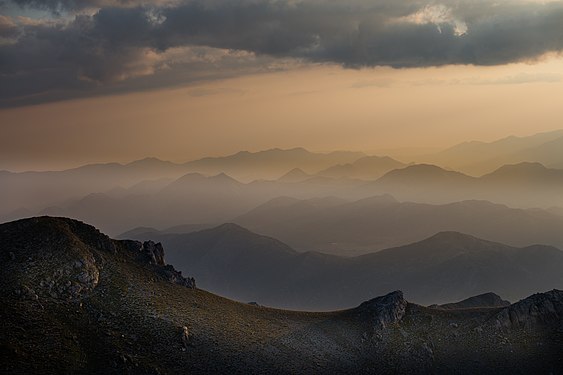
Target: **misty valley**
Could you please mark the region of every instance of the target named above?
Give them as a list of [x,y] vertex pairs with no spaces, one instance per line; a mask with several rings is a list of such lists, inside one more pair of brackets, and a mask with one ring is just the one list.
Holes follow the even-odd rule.
[[[0,184],[6,197],[0,234],[3,260],[2,297],[8,307],[2,314],[9,323],[4,335],[3,354],[12,353],[5,363],[9,372],[63,371],[157,373],[164,372],[227,373],[273,371],[281,373],[338,372],[462,372],[516,371],[545,372],[561,369],[563,306],[563,181],[563,153],[547,159],[542,149],[563,140],[563,132],[559,131],[515,139],[510,137],[491,143],[459,144],[439,153],[404,162],[388,157],[351,152],[312,153],[304,149],[274,149],[255,153],[241,152],[226,157],[211,157],[180,164],[149,158],[126,164],[97,164],[53,172],[1,172]],[[36,325],[50,328],[39,340],[32,332]],[[480,150],[468,155],[489,155],[487,160],[467,158],[469,146]],[[33,358],[51,358],[48,364],[27,359],[33,347]],[[482,175],[469,174],[478,164]]]
[[0,0],[0,339],[0,374],[169,375],[293,375],[420,374],[563,375],[563,0]]

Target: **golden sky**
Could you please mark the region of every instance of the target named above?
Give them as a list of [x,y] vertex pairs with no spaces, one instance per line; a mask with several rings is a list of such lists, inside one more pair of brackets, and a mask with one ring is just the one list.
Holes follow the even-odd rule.
[[[285,71],[251,75],[175,88],[63,101],[0,110],[2,133],[0,140],[0,168],[14,170],[70,167],[89,162],[128,161],[150,156],[176,161],[185,161],[203,156],[228,154],[242,150],[259,150],[276,147],[287,148],[300,146],[315,151],[327,151],[339,149],[360,150],[371,153],[394,148],[442,148],[468,140],[492,140],[510,135],[526,135],[560,128],[563,111],[559,98],[563,97],[563,59],[552,57],[534,64],[514,64],[491,67],[451,66],[436,68],[399,69],[385,68],[346,69],[333,65],[307,65]],[[409,150],[413,153],[427,150]]]
[[313,151],[354,150],[396,156],[399,148],[404,159],[471,139],[489,141],[512,135],[526,135],[562,128],[563,66],[563,0],[546,1],[512,0],[487,1],[379,0],[237,0],[4,0],[0,4],[0,169],[16,170],[65,168],[92,162],[125,162],[150,156],[181,162],[205,156],[275,148],[305,147]]

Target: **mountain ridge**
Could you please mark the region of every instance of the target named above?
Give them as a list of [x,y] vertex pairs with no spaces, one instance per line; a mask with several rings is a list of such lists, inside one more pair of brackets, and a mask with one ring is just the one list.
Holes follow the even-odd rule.
[[[130,373],[143,374],[188,372],[198,374],[223,372],[254,374],[276,371],[281,374],[323,372],[339,374],[366,373],[411,373],[416,372],[449,373],[454,369],[462,373],[496,373],[499,369],[532,373],[555,371],[563,367],[560,351],[561,332],[557,330],[563,319],[563,291],[555,290],[530,296],[508,307],[452,310],[428,308],[410,302],[396,289],[345,310],[320,313],[288,311],[234,302],[199,289],[178,284],[158,272],[168,270],[159,257],[164,254],[156,243],[148,244],[144,250],[132,246],[132,241],[113,241],[92,227],[71,219],[42,217],[27,219],[0,225],[0,256],[4,264],[0,272],[0,301],[4,307],[0,312],[3,323],[0,356],[4,370],[13,374],[46,373]],[[54,294],[67,278],[87,286],[74,295]]]
[[253,233],[237,226],[235,231],[226,231],[221,227],[180,235],[145,233],[136,239],[160,241],[166,246],[172,263],[184,270],[190,270],[203,287],[230,298],[252,301],[267,305],[296,309],[333,309],[345,307],[367,298],[364,291],[371,290],[383,294],[392,286],[402,290],[415,302],[425,304],[462,299],[492,290],[510,299],[519,299],[527,293],[563,284],[563,252],[556,248],[540,245],[517,248],[451,231],[438,233],[421,241],[356,257],[341,257],[314,252],[300,253],[280,241]]

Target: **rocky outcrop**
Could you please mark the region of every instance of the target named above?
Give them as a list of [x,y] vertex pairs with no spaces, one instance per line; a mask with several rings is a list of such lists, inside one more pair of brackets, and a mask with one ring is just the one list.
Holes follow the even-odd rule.
[[170,282],[191,288],[196,288],[196,283],[194,277],[184,277],[181,271],[177,271],[174,267],[165,263],[164,256],[164,250],[162,245],[149,240],[149,241],[142,242],[129,240],[117,241],[122,244],[125,248],[133,253],[137,259],[139,261],[151,266],[154,266],[154,271],[159,275]]
[[158,274],[163,277],[170,282],[190,288],[195,289],[196,285],[195,279],[192,277],[186,277],[188,278],[183,277],[181,271],[176,271],[173,266],[167,265],[157,270]]
[[142,245],[141,251],[149,258],[149,262],[153,264],[163,266],[165,265],[164,256],[164,250],[161,243],[155,243],[152,241],[145,241]]
[[488,323],[499,329],[526,329],[530,330],[540,327],[558,326],[563,328],[563,291],[559,290],[553,290],[548,292],[535,294],[504,309],[493,317]]
[[130,240],[117,241],[122,244],[125,248],[134,253],[137,258],[141,261],[146,263],[155,265],[162,266],[166,265],[164,258],[164,250],[161,243],[156,243],[152,241],[147,241],[143,242]]
[[374,329],[383,329],[389,326],[400,322],[406,313],[407,301],[405,300],[401,291],[394,291],[384,296],[378,297],[363,303],[357,308],[360,312],[369,314],[373,320]]

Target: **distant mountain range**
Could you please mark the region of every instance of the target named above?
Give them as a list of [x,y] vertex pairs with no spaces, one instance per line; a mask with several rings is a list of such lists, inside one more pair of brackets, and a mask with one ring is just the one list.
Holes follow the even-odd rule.
[[[474,298],[470,308],[429,308],[407,301],[399,290],[375,298],[377,291],[391,286],[366,283],[359,275],[349,275],[351,284],[365,283],[371,298],[347,306],[346,310],[327,312],[306,312],[288,311],[232,301],[197,288],[199,281],[184,277],[165,261],[166,251],[156,243],[112,240],[89,225],[68,219],[43,217],[24,220],[0,225],[0,295],[2,327],[0,358],[3,372],[11,374],[126,374],[188,373],[193,374],[239,373],[250,374],[276,373],[281,374],[431,373],[492,374],[499,373],[557,373],[563,366],[561,351],[563,312],[563,291],[553,290],[531,296],[510,306],[495,307],[483,296]],[[505,253],[502,246],[465,238],[465,245],[435,254],[443,259],[450,253],[482,254],[466,258],[484,262],[489,252]],[[324,294],[338,298],[355,291],[343,289],[343,280],[329,273]],[[457,234],[442,234],[426,245],[458,244]],[[273,240],[261,239],[263,246],[279,246],[277,253],[291,256],[292,252]],[[442,273],[435,269],[422,287],[433,285]],[[415,267],[417,263],[430,264],[432,260],[418,257],[402,266]],[[282,287],[286,278],[290,289],[296,275],[290,272],[277,281]],[[490,282],[479,277],[456,285]],[[218,253],[225,245],[215,239],[215,248],[210,253]],[[505,276],[510,266],[499,269],[495,279]],[[418,245],[418,249],[396,249],[405,252],[425,250],[429,246]],[[507,249],[517,260],[523,250]],[[535,273],[526,276],[534,289],[533,277],[546,277]],[[541,265],[542,256],[533,257],[537,260],[529,270]],[[228,233],[237,228],[224,227],[219,230]],[[209,244],[204,235],[199,240],[201,245]],[[217,275],[224,278],[223,269],[217,268]],[[486,269],[479,276],[483,277],[491,273]],[[457,281],[467,274],[457,273]],[[446,266],[456,266],[451,260]],[[300,267],[310,267],[305,261]],[[395,280],[403,284],[404,277]]]
[[16,172],[0,171],[0,190],[10,198],[3,201],[0,207],[0,214],[4,214],[23,208],[34,210],[73,199],[77,199],[89,194],[104,192],[117,188],[130,187],[143,181],[162,179],[170,179],[177,178],[186,173],[186,169],[180,165],[154,158],[148,158],[127,164],[110,163],[106,164],[95,164],[87,165],[77,168],[60,171],[28,172]]
[[401,201],[441,204],[469,200],[485,200],[521,208],[539,207],[544,209],[563,206],[563,169],[557,169],[563,130],[522,138],[511,137],[492,143],[472,142],[454,147],[435,159],[438,165],[454,165],[461,160],[498,160],[503,155],[513,155],[502,160],[507,162],[489,173],[476,177],[435,165],[427,164],[406,164],[385,156],[367,156],[362,153],[341,151],[329,153],[313,153],[301,148],[287,150],[275,149],[257,152],[242,152],[222,157],[211,157],[180,164],[149,158],[126,164],[94,164],[63,171],[15,173],[0,170],[0,189],[5,197],[0,205],[0,222],[39,214],[62,215],[89,221],[113,235],[138,226],[162,228],[183,224],[218,223],[230,221],[275,197],[286,196],[301,199],[319,198],[330,196],[348,200],[356,200],[389,193]]
[[541,133],[525,137],[510,136],[493,142],[486,142],[472,141],[459,144],[436,154],[425,157],[423,161],[436,164],[476,176],[489,173],[505,164],[515,164],[523,162],[538,162],[548,167],[553,168],[563,169],[563,129]]
[[280,241],[253,233],[235,224],[225,224],[218,227],[188,234],[164,234],[154,233],[138,234],[135,239],[160,241],[167,249],[169,261],[181,270],[195,276],[200,286],[221,295],[243,301],[256,301],[260,304],[285,308],[322,310],[342,308],[366,299],[370,293],[385,293],[392,288],[400,288],[412,300],[426,305],[461,299],[486,292],[493,291],[513,301],[540,290],[563,286],[563,252],[553,247],[537,245],[520,248],[483,240],[456,232],[441,232],[422,241],[353,258],[347,258],[313,252],[299,253]]
[[[310,176],[299,170],[294,170],[283,178],[272,181],[259,180],[248,183],[242,183],[223,173],[209,177],[198,173],[188,173],[175,180],[161,179],[138,183],[129,188],[112,189],[104,193],[95,193],[50,205],[43,209],[30,210],[21,208],[3,215],[5,221],[35,214],[65,216],[92,222],[113,236],[138,226],[163,228],[185,224],[216,224],[229,221],[237,221],[238,217],[275,198],[284,196],[300,199],[318,198],[315,204],[320,204],[325,196],[348,201],[381,194],[391,194],[402,201],[427,202],[437,204],[469,200],[486,200],[503,203],[515,207],[554,207],[563,205],[563,170],[549,169],[537,163],[523,163],[516,165],[502,167],[491,174],[476,178],[430,165],[413,165],[391,171],[372,183],[356,179]],[[329,251],[331,247],[350,249],[358,245],[358,250],[380,248],[399,244],[392,239],[406,236],[410,240],[417,240],[422,237],[410,237],[402,232],[394,230],[386,234],[379,230],[365,227],[373,224],[366,216],[361,216],[365,209],[360,205],[370,203],[369,199],[350,207],[357,210],[358,216],[349,218],[361,221],[344,223],[343,227],[357,226],[362,229],[340,230],[341,214],[321,218],[319,222],[333,221],[335,236],[327,234],[325,225],[322,233],[317,231],[315,235],[326,238],[321,241],[296,241],[284,232],[283,216],[274,215],[257,224],[263,225],[279,217],[277,221],[280,225],[275,234],[298,248],[312,249],[308,245],[321,245],[323,251]],[[524,229],[521,234],[506,229],[511,221],[500,221],[490,228],[499,227],[498,235],[487,230],[475,234],[513,244],[524,244],[530,230],[525,230],[526,226],[533,227],[538,234],[534,240],[544,234],[543,242],[560,246],[559,236],[554,240],[552,227],[558,223],[560,215],[551,215],[552,220],[540,214],[516,220],[517,229]],[[356,240],[351,240],[351,236],[338,234],[352,231],[380,233],[381,237],[372,236],[367,244],[363,234]],[[448,229],[458,230],[442,219],[436,218],[446,227],[423,231],[425,235]],[[307,223],[299,218],[294,221],[311,225],[311,229],[304,227],[299,230],[306,232],[318,227],[313,219]],[[432,221],[419,216],[419,228],[426,228]],[[248,226],[262,233],[272,233],[270,228],[263,230],[251,222]],[[472,226],[463,226],[459,229],[474,234]],[[382,227],[390,228],[388,224],[382,223]],[[464,212],[458,212],[457,216],[463,216]],[[326,246],[327,242],[336,246]]]
[[[154,158],[147,158],[126,164],[112,163],[87,165],[77,168],[60,171],[30,172],[18,172],[0,171],[0,190],[10,198],[2,203],[0,214],[6,215],[19,209],[26,208],[32,210],[58,204],[73,198],[78,198],[94,193],[103,193],[118,188],[128,188],[140,183],[137,190],[142,190],[142,184],[147,185],[147,180],[176,179],[187,173],[198,172],[205,175],[216,175],[224,173],[245,182],[257,179],[275,179],[292,168],[301,168],[310,172],[315,172],[336,164],[353,162],[366,154],[355,152],[314,153],[301,148],[287,150],[274,149],[252,153],[246,151],[223,157],[209,157],[181,164],[164,161]],[[154,188],[159,185],[153,183]]]
[[312,250],[341,255],[357,255],[420,240],[440,231],[457,231],[517,246],[525,246],[537,243],[543,243],[563,248],[563,217],[547,211],[536,209],[515,209],[485,201],[466,201],[437,205],[408,202],[399,202],[389,195],[382,195],[351,202],[333,198],[302,200],[287,197],[274,199],[235,219],[234,222],[258,233],[275,237],[289,244],[300,251]]
[[297,148],[286,150],[276,149],[257,152],[250,152],[244,151],[224,157],[209,157],[187,163],[184,165],[192,171],[207,174],[225,173],[239,180],[247,182],[258,179],[275,179],[291,169],[299,168],[308,173],[313,173],[337,164],[353,162],[367,155],[360,152],[338,151],[327,153],[314,153],[301,148]]
[[374,182],[369,182],[357,190],[367,196],[377,193],[389,193],[401,200],[409,200],[421,202],[440,203],[472,199],[483,199],[518,207],[549,207],[555,205],[563,204],[563,170],[559,169],[547,168],[539,163],[524,162],[512,165],[505,165],[486,175],[479,177],[472,177],[456,171],[447,170],[434,165],[418,164],[409,166],[389,172]]
[[369,180],[374,180],[382,176],[386,173],[392,170],[405,167],[407,165],[403,163],[386,156],[382,157],[376,156],[366,156],[351,163],[335,165],[316,173],[320,176],[335,178],[349,178]]
[[312,198],[318,195],[322,196],[342,194],[358,186],[362,182],[324,178],[315,178],[295,183],[272,181],[256,181],[246,184],[238,181],[225,174],[208,177],[198,173],[189,173],[153,192],[145,193],[122,191],[118,194],[114,192],[90,194],[80,199],[72,199],[36,212],[41,215],[67,216],[93,223],[112,235],[116,235],[136,226],[145,226],[161,228],[183,224],[218,223],[228,221],[275,197],[287,195],[303,198]]

